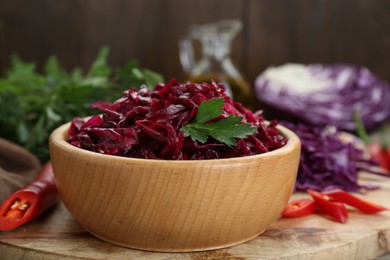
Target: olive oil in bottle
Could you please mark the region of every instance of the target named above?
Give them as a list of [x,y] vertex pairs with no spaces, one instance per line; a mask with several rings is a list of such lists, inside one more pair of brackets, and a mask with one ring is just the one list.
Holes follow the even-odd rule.
[[[240,20],[223,20],[214,23],[203,25],[196,25],[191,27],[187,36],[180,41],[180,60],[184,70],[188,76],[188,80],[194,82],[211,82],[211,80],[224,84],[226,88],[226,92],[233,100],[241,103],[248,108],[253,109],[254,105],[254,98],[250,86],[243,78],[240,72],[232,62],[230,56],[230,46],[233,39],[243,26]],[[196,49],[193,43],[195,39],[200,42],[200,57],[196,60],[195,53]]]

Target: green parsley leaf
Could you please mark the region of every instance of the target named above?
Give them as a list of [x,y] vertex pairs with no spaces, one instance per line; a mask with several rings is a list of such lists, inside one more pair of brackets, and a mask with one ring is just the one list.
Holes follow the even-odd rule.
[[184,136],[186,137],[190,136],[193,141],[199,140],[201,143],[205,143],[206,142],[208,137],[210,134],[209,130],[206,128],[204,124],[200,124],[192,123],[193,124],[188,124],[182,127],[181,130],[182,131],[184,132]]
[[210,136],[222,143],[232,146],[236,145],[236,142],[235,138],[244,138],[249,135],[251,135],[255,132],[257,128],[248,123],[241,124],[242,117],[230,115],[223,119],[213,123],[205,123],[209,121],[218,118],[222,113],[222,109],[224,105],[224,98],[217,98],[202,102],[198,110],[195,120],[191,123],[184,126],[179,130],[184,131],[184,136],[186,137],[190,136],[193,141],[198,141],[202,143],[206,143],[209,135]]
[[224,105],[224,99],[222,98],[215,98],[217,99],[212,99],[207,102],[202,102],[200,105],[194,122],[202,124],[214,119],[218,117],[222,114],[222,109]]
[[115,77],[117,81],[121,82],[125,89],[133,87],[137,88],[144,84],[150,89],[153,90],[156,84],[160,82],[164,82],[164,79],[162,75],[151,70],[145,68],[141,68],[136,60],[130,60],[124,67],[116,70]]
[[62,68],[58,59],[54,56],[49,57],[43,67],[43,73],[37,72],[35,64],[21,60],[16,54],[11,57],[11,65],[7,73],[0,77],[0,137],[22,146],[38,157],[44,164],[49,158],[48,139],[51,132],[60,125],[71,120],[75,117],[85,117],[95,113],[90,104],[100,100],[113,101],[126,89],[144,84],[151,86],[158,82],[164,82],[163,76],[156,72],[140,67],[136,61],[131,61],[122,69],[117,69],[122,73],[118,76],[108,64],[109,48],[102,47],[86,74],[79,66],[69,72]]

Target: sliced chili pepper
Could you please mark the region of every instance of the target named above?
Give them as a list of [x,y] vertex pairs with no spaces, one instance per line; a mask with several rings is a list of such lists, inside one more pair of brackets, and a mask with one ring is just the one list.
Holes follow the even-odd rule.
[[30,221],[58,202],[59,199],[54,177],[51,163],[49,162],[44,165],[33,181],[29,183],[23,188],[14,193],[4,201],[0,208],[0,230],[12,230]]
[[315,202],[315,203],[322,214],[326,215],[339,222],[342,223],[346,222],[348,219],[348,212],[344,204],[339,202],[332,201],[325,195],[319,192],[317,192],[313,190],[308,189],[307,192],[311,195]]
[[324,192],[322,192],[332,200],[337,202],[341,202],[349,205],[356,208],[362,212],[368,214],[374,214],[388,209],[377,204],[364,200],[353,195],[349,193],[339,189],[334,189],[336,190],[332,190]]
[[282,212],[282,216],[286,218],[294,218],[306,216],[315,213],[316,209],[316,207],[314,201],[309,199],[300,199],[292,201],[291,201]]

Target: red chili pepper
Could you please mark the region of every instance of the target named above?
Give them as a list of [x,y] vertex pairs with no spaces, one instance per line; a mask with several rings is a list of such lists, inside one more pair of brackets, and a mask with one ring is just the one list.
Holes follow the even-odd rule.
[[372,141],[365,128],[359,112],[359,111],[355,110],[353,115],[357,134],[361,139],[366,146],[367,146],[367,150],[372,160],[377,162],[379,166],[386,170],[390,172],[390,147],[384,137],[382,139],[382,143]]
[[23,188],[16,192],[6,199],[0,207],[0,230],[11,230],[16,228],[35,218],[47,209],[57,203],[59,199],[54,177],[51,163],[49,162],[44,165],[33,181],[29,183]]
[[307,192],[311,195],[315,202],[320,212],[321,213],[328,216],[337,221],[341,223],[347,222],[348,218],[348,212],[344,204],[339,202],[332,201],[325,195],[319,192],[317,192],[313,190],[308,189]]
[[390,156],[389,150],[390,152],[390,147],[387,148],[387,149],[382,146],[381,144],[377,143],[371,143],[367,146],[371,159],[377,162],[379,166],[388,171],[390,171],[390,159],[389,154]]
[[282,216],[288,218],[294,218],[306,216],[315,213],[316,209],[316,207],[314,201],[309,199],[300,199],[292,201],[291,201],[282,212]]
[[384,162],[382,162],[381,167],[387,171],[389,174],[390,172],[390,153],[386,150],[389,150],[390,148],[389,148],[385,150],[384,148],[383,153],[384,155],[383,156],[386,161]]
[[386,208],[379,205],[359,198],[349,193],[339,189],[334,189],[336,190],[332,190],[324,192],[322,192],[332,200],[337,202],[341,202],[349,205],[356,208],[362,212],[368,214],[373,214],[377,213],[381,211],[387,210]]
[[387,163],[388,167],[387,169],[390,173],[390,146],[388,146],[387,149],[387,162],[388,164]]

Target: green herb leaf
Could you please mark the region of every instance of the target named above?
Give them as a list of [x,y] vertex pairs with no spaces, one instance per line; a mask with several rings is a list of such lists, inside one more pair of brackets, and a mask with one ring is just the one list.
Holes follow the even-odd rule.
[[217,99],[212,99],[207,102],[202,102],[198,110],[195,120],[191,123],[184,126],[181,129],[186,137],[190,136],[193,141],[198,141],[202,143],[206,143],[209,135],[210,136],[222,143],[232,146],[236,145],[236,141],[235,138],[244,138],[249,135],[251,135],[255,132],[257,128],[248,123],[241,124],[242,117],[230,115],[223,119],[213,123],[206,123],[217,118],[222,114],[222,109],[224,105],[224,98],[219,98]]
[[243,118],[236,116],[230,116],[212,124],[212,128],[210,128],[210,135],[214,138],[221,142],[231,146],[234,146],[236,143],[234,138],[244,138],[249,135],[251,135],[255,132],[257,128],[248,123],[240,124]]
[[370,138],[364,126],[364,124],[359,111],[355,109],[353,113],[353,117],[355,125],[356,130],[358,135],[365,144],[369,144],[370,142]]
[[209,129],[203,124],[199,124],[193,123],[192,124],[188,124],[182,127],[181,130],[182,131],[184,132],[184,136],[186,137],[190,136],[193,141],[199,140],[201,143],[206,143],[207,140],[210,133]]
[[158,83],[163,83],[164,81],[164,79],[161,74],[160,74],[148,69],[142,69],[143,76],[143,80],[144,80],[147,87],[153,90],[157,82]]
[[131,59],[123,68],[117,69],[115,76],[116,80],[122,83],[125,88],[137,88],[144,84],[150,89],[153,90],[156,83],[160,82],[164,82],[164,79],[161,74],[160,74],[148,69],[140,68],[137,61]]
[[108,67],[107,63],[109,52],[109,51],[108,47],[104,47],[99,50],[97,57],[94,62],[93,62],[89,71],[88,76],[97,77],[102,77],[104,78],[109,76],[110,74],[111,69]]
[[207,122],[208,121],[215,119],[221,115],[222,113],[222,109],[224,105],[224,99],[222,98],[215,98],[217,99],[212,99],[207,102],[202,102],[199,107],[195,120],[196,123],[198,123],[202,124]]
[[[16,55],[11,56],[11,65],[7,74],[0,78],[0,137],[23,146],[38,157],[44,163],[49,159],[48,140],[50,134],[56,127],[77,117],[83,117],[91,115],[95,112],[89,105],[99,100],[112,101],[119,97],[124,90],[144,84],[151,84],[156,81],[165,82],[160,74],[139,67],[137,62],[133,61],[123,69],[119,69],[122,73],[119,78],[112,75],[108,62],[109,49],[103,46],[86,74],[78,67],[69,72],[63,69],[55,56],[50,56],[45,63],[42,73],[36,72],[36,64],[23,61]],[[126,85],[120,80],[126,78]]]

